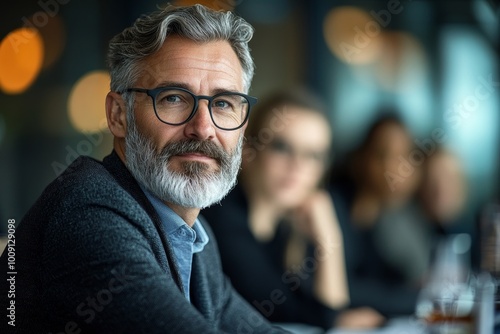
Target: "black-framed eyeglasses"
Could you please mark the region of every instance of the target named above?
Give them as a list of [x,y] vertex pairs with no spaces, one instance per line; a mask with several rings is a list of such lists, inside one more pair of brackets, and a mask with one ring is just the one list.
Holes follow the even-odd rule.
[[199,100],[204,99],[208,101],[208,107],[212,121],[217,128],[224,130],[236,130],[242,127],[248,119],[251,107],[257,102],[257,98],[242,93],[234,92],[223,92],[212,96],[196,95],[188,90],[180,87],[160,87],[154,89],[132,88],[125,89],[128,92],[140,92],[145,93],[152,98],[154,110],[157,117],[161,122],[171,125],[181,125],[190,121],[194,116],[198,109]]

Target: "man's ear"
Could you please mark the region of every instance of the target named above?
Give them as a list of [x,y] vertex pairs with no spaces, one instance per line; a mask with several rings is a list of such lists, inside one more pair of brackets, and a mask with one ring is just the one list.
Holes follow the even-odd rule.
[[126,134],[127,130],[127,112],[126,108],[125,103],[121,95],[115,92],[109,92],[106,97],[106,115],[109,129],[113,135],[117,138],[124,138]]

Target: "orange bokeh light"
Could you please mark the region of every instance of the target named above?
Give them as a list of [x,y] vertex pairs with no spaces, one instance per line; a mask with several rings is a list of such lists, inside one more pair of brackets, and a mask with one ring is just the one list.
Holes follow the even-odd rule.
[[44,44],[39,32],[35,29],[25,27],[17,29],[8,34],[3,40],[0,45],[0,89],[9,94],[18,94],[24,92],[33,83],[40,71],[43,63],[44,55]]
[[81,132],[97,132],[102,130],[107,127],[104,105],[106,96],[109,91],[110,81],[109,74],[105,71],[93,71],[80,78],[73,88],[69,96],[68,107],[69,116],[71,123],[75,129]]

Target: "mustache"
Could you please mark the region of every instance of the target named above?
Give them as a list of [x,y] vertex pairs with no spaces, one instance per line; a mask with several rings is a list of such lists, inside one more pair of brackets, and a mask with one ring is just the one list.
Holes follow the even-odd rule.
[[170,158],[171,156],[194,153],[201,154],[205,155],[217,161],[219,164],[227,162],[231,157],[231,155],[212,141],[204,141],[189,139],[191,140],[183,140],[167,144],[162,150],[161,153],[162,156]]

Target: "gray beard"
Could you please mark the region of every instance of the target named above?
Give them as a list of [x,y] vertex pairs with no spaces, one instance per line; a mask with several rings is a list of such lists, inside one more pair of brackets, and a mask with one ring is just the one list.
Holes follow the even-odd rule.
[[[232,152],[228,153],[212,142],[192,140],[172,143],[167,145],[159,153],[151,141],[139,132],[134,121],[128,121],[128,132],[125,139],[126,149],[126,164],[129,170],[137,181],[154,195],[163,201],[187,208],[204,208],[221,201],[235,185],[242,158],[243,135],[241,133],[237,146]],[[210,167],[202,162],[185,162],[181,164],[182,172],[172,171],[169,161],[172,156],[178,154],[192,152],[193,150],[203,153],[215,159],[219,164],[219,170],[210,172]]]

